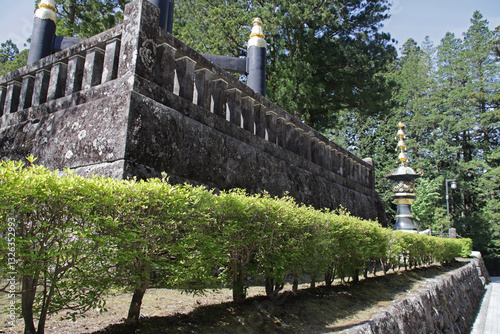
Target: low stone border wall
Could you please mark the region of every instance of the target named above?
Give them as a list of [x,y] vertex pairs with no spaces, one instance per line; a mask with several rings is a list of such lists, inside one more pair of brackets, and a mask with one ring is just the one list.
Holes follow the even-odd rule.
[[376,314],[368,321],[347,331],[348,334],[409,333],[447,333],[452,334],[469,333],[485,290],[485,286],[490,279],[482,258],[480,254],[474,254],[477,256],[466,265],[449,273],[427,281],[423,287],[408,297],[395,301],[381,312]]

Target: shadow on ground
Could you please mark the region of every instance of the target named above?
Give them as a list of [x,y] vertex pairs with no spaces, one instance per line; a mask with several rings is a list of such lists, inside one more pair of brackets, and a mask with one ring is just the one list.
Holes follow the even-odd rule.
[[356,284],[341,284],[330,287],[320,286],[313,289],[302,289],[296,294],[289,292],[281,293],[275,301],[263,296],[251,297],[241,304],[225,303],[197,307],[194,311],[187,314],[176,314],[169,316],[143,318],[137,326],[128,326],[124,324],[114,324],[93,334],[128,334],[135,333],[148,334],[171,333],[249,333],[329,333],[345,330],[369,320],[373,314],[379,312],[381,307],[389,306],[390,302],[401,297],[427,279],[438,276],[465,264],[456,262],[443,266],[433,266],[406,271],[400,271],[363,280]]

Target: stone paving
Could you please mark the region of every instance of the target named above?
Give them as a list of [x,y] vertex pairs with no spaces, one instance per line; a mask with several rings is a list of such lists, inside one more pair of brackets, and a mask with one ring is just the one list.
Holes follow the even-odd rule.
[[471,332],[473,334],[500,334],[500,277],[491,277],[491,283],[486,286],[487,290],[483,299],[480,310]]

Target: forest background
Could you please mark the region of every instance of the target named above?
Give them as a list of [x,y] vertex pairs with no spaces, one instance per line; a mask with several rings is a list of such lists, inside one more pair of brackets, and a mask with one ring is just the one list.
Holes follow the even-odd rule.
[[[384,176],[397,166],[395,134],[399,120],[406,124],[407,144],[411,168],[423,170],[424,175],[418,182],[416,190],[418,197],[412,208],[418,227],[439,233],[455,226],[460,236],[473,238],[475,249],[482,252],[491,274],[500,276],[500,111],[500,27],[491,28],[480,12],[474,12],[469,27],[460,37],[448,32],[436,47],[428,38],[419,45],[410,37],[398,52],[390,35],[380,30],[389,17],[390,0],[310,0],[298,2],[289,0],[260,1],[256,0],[177,0],[175,10],[174,35],[200,52],[233,56],[245,56],[253,16],[263,18],[268,47],[267,82],[267,97],[291,113],[299,116],[308,124],[361,158],[373,157],[376,170],[376,190],[384,201],[390,222],[394,222],[395,208],[391,197],[393,185]],[[56,0],[59,17],[57,35],[87,38],[122,22],[126,0]],[[26,65],[28,50],[21,50],[10,39],[0,44],[0,75]],[[447,216],[445,185],[446,179],[455,179],[459,187],[449,190],[450,212]]]

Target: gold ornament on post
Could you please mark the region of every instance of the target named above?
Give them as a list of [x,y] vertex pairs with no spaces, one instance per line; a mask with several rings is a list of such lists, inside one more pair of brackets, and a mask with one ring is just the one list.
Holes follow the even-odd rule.
[[56,5],[54,0],[41,0],[35,13],[35,17],[37,18],[44,19],[49,19],[53,21],[55,23],[57,23],[57,10],[55,6]]
[[405,132],[404,134],[403,127],[407,126],[403,122],[399,122],[397,126],[399,127],[396,138],[394,139],[398,141],[398,147],[397,145],[396,151],[401,150],[398,158],[401,162],[401,166],[405,166],[408,160],[407,156],[405,152],[407,149],[404,139],[406,139]]
[[253,22],[253,26],[251,32],[250,38],[248,42],[248,48],[252,46],[258,46],[256,47],[266,48],[266,44],[265,37],[262,26],[262,20],[259,18],[254,18]]

